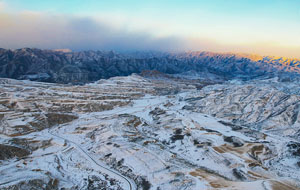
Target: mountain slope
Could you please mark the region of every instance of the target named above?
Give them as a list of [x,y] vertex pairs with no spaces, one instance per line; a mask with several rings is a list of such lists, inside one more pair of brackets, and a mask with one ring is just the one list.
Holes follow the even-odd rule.
[[2,103],[0,107],[0,174],[0,190],[17,189],[42,189],[91,190],[95,189],[116,190],[183,190],[224,190],[240,189],[247,190],[298,190],[300,186],[300,145],[299,141],[300,119],[298,112],[300,93],[299,85],[294,82],[282,83],[275,79],[269,80],[232,81],[222,84],[208,85],[200,89],[187,79],[180,81],[158,73],[150,73],[152,78],[144,78],[136,74],[126,77],[116,77],[83,85],[54,84],[8,79],[0,79],[0,99]]
[[203,73],[210,73],[224,80],[236,78],[249,79],[260,77],[268,77],[279,76],[283,80],[289,80],[299,75],[300,71],[299,65],[300,61],[296,59],[289,59],[277,57],[266,57],[250,55],[234,54],[225,54],[205,52],[192,52],[172,54],[170,53],[142,53],[120,54],[112,52],[90,51],[79,52],[57,51],[23,48],[24,49],[10,50],[0,49],[0,77],[19,79],[27,79],[47,82],[70,83],[84,83],[117,76],[126,76],[135,73],[139,73],[146,70],[155,70],[169,74],[178,74],[191,71]]

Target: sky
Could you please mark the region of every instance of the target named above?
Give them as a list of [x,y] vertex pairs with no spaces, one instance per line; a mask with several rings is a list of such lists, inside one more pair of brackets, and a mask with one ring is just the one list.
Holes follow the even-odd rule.
[[68,48],[74,51],[89,50],[143,51],[201,51],[254,53],[262,55],[270,55],[300,58],[300,0],[0,0],[0,48],[14,48],[32,47],[46,49],[61,49]]

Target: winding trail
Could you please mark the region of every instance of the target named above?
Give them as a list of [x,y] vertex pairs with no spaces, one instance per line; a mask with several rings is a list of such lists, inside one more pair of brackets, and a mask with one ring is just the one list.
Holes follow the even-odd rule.
[[[112,169],[108,166],[103,163],[100,163],[94,159],[91,155],[77,143],[62,136],[61,136],[54,132],[55,128],[51,128],[53,129],[51,131],[50,129],[46,130],[47,134],[48,135],[58,139],[64,140],[66,143],[72,146],[81,152],[85,157],[88,160],[98,168],[101,172],[106,174],[112,178],[117,180],[121,182],[122,189],[123,188],[127,190],[137,190],[137,186],[133,180]],[[147,111],[152,109],[152,108],[160,105],[166,100],[164,99],[160,99],[157,101],[152,101],[158,99],[153,99],[153,97],[152,96],[148,97],[147,96],[135,101],[135,105],[134,107],[130,107],[122,108],[115,110],[111,110],[98,113],[94,114],[92,114],[96,119],[100,119],[104,117],[113,116],[117,114],[127,113],[128,114],[147,113]],[[90,113],[87,117],[91,117]]]
[[134,181],[127,177],[114,170],[109,168],[109,167],[97,162],[94,158],[87,153],[81,146],[74,142],[70,140],[53,133],[49,130],[48,129],[48,134],[56,138],[62,139],[63,140],[67,143],[71,144],[75,147],[80,151],[81,151],[83,155],[85,155],[86,158],[97,166],[101,171],[101,172],[106,174],[115,179],[119,181],[129,190],[137,190],[137,187]]

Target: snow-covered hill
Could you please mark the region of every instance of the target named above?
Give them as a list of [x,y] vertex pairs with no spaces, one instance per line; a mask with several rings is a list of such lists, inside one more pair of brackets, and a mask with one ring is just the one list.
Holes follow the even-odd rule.
[[241,81],[234,80],[221,84],[208,83],[202,80],[196,81],[187,77],[183,79],[163,76],[154,77],[152,73],[145,78],[134,74],[127,77],[116,77],[80,86],[44,83],[6,79],[0,79],[0,149],[0,189],[104,189],[179,190],[186,189],[195,190],[204,189],[295,190],[300,188],[300,145],[299,138],[300,130],[298,108],[300,96],[298,83],[280,81],[280,79]]

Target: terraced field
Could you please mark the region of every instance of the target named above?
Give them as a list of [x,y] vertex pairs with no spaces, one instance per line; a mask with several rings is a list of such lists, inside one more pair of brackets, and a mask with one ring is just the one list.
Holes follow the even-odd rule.
[[128,189],[157,190],[206,189],[293,190],[299,189],[300,169],[300,146],[299,141],[300,129],[298,111],[299,97],[297,84],[291,82],[283,83],[276,80],[256,80],[244,82],[231,81],[221,84],[205,83],[200,87],[187,79],[158,78],[153,76],[146,78],[136,75],[125,77],[116,77],[80,86],[52,84],[6,79],[0,79],[1,122],[0,127],[0,189]]

